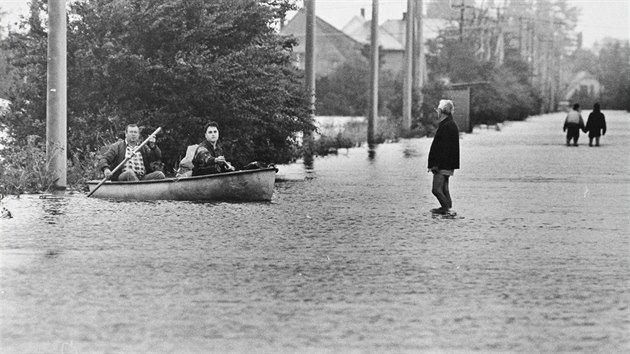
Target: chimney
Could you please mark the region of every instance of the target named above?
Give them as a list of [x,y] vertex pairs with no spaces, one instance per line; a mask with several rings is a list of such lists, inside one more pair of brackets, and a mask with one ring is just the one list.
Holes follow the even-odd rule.
[[365,8],[361,8],[360,11],[361,17],[364,18],[365,18]]

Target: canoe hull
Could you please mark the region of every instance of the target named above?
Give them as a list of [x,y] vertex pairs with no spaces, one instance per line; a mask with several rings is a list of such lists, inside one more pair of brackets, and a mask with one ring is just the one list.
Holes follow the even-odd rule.
[[[264,168],[266,169],[249,170],[232,172],[203,176],[132,182],[106,182],[93,193],[92,197],[122,200],[134,200],[138,201],[149,200],[213,201],[270,201],[272,197],[276,173],[276,168]],[[88,181],[90,192],[95,189],[99,181]]]

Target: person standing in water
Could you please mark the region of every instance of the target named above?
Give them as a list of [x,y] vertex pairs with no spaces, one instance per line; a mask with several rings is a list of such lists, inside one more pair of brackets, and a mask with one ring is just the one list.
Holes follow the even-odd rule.
[[585,127],[583,119],[579,110],[580,106],[576,103],[566,117],[565,122],[562,130],[567,132],[566,139],[566,145],[570,147],[570,141],[573,140],[573,146],[578,146],[578,142],[580,130],[585,130]]
[[433,140],[428,157],[428,169],[433,175],[432,192],[440,204],[440,208],[431,209],[431,212],[439,214],[455,214],[451,211],[452,205],[452,201],[449,188],[449,178],[454,175],[454,170],[459,168],[459,160],[460,156],[459,145],[459,131],[457,126],[453,119],[454,107],[452,100],[440,100],[439,104],[436,110],[437,114],[435,120],[438,124],[438,128]]
[[599,103],[594,103],[593,110],[588,117],[585,131],[589,133],[589,146],[593,146],[593,139],[595,138],[596,143],[595,146],[600,146],[599,139],[600,141],[600,136],[605,135],[606,131],[606,123],[604,114],[601,112]]

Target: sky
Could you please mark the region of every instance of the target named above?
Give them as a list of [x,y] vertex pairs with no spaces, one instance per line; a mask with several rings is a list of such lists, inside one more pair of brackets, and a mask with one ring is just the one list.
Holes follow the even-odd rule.
[[[630,36],[629,22],[630,16],[629,0],[565,0],[571,5],[581,9],[577,31],[583,32],[583,47],[591,48],[596,41],[600,41],[605,37],[611,37],[624,40],[628,40]],[[372,0],[316,0],[316,14],[327,22],[340,29],[354,16],[360,14],[360,9],[364,7],[367,19],[371,17]],[[406,10],[406,0],[379,0],[379,22],[383,22],[388,19],[400,19]],[[2,22],[3,26],[7,22],[15,22],[20,14],[26,14],[28,10],[28,0],[0,0],[0,9],[8,13],[8,19]],[[445,1],[454,1],[458,3],[458,0],[441,0]],[[501,3],[501,0],[495,0],[496,3]],[[302,5],[300,0],[297,5]]]
[[[611,37],[628,41],[630,34],[629,24],[630,10],[629,6],[630,0],[565,0],[569,5],[581,9],[581,14],[578,21],[577,31],[583,32],[583,46],[591,48],[596,41],[600,41],[605,37]],[[365,8],[366,18],[371,18],[372,0],[316,0],[316,15],[335,27],[341,28],[354,16],[360,14],[360,9]],[[388,19],[402,19],[402,13],[406,12],[407,0],[379,0],[379,22],[383,22]],[[502,0],[495,0],[495,3],[502,3]],[[450,0],[458,4],[458,0]],[[423,2],[428,4],[428,0]]]

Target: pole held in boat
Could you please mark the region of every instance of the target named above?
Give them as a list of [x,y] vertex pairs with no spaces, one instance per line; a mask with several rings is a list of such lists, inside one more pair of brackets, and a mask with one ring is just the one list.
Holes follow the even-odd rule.
[[[139,151],[143,146],[147,144],[152,137],[155,138],[157,134],[161,131],[161,127],[158,127],[152,134],[139,145],[135,148],[130,156],[125,158],[122,162],[111,171],[111,175],[110,176],[112,175],[127,163],[127,161]],[[108,180],[108,177],[106,177],[86,196],[89,197]]]

